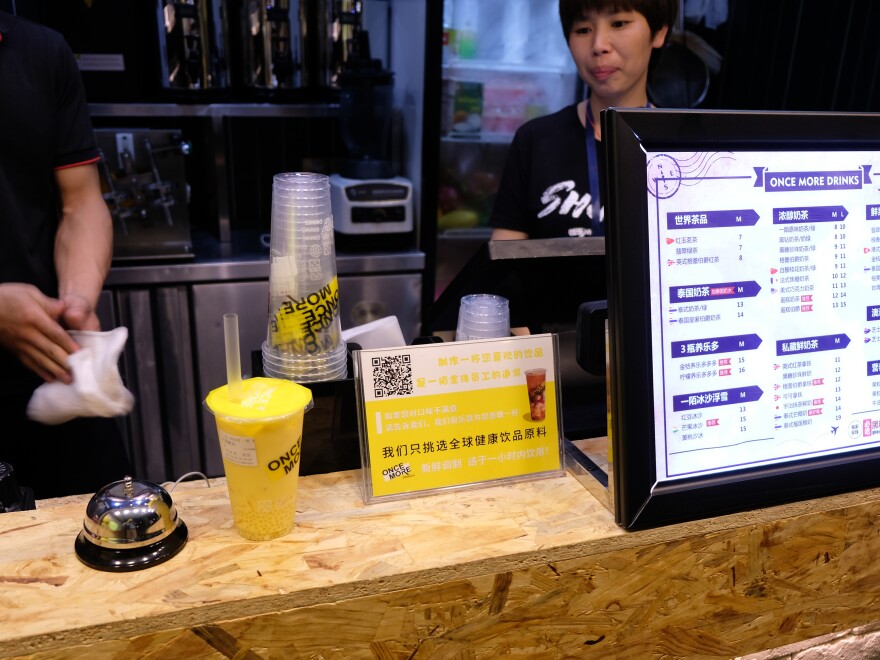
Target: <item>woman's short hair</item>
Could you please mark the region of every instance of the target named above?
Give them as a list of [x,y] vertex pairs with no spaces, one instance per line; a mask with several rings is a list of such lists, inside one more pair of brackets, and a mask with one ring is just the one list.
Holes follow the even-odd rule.
[[574,23],[590,12],[623,11],[636,11],[644,16],[650,28],[652,35],[656,33],[665,26],[670,28],[674,27],[678,11],[679,0],[559,0],[559,14],[564,35],[567,41]]

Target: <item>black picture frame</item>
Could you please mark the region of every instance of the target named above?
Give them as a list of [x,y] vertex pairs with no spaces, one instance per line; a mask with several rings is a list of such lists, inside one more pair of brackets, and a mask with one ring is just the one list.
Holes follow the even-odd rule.
[[843,454],[780,463],[767,467],[735,470],[708,476],[661,482],[656,479],[652,338],[653,326],[650,302],[649,243],[646,153],[673,151],[786,151],[859,150],[880,151],[880,115],[811,112],[633,109],[609,109],[602,113],[601,122],[606,148],[606,252],[611,380],[611,438],[614,461],[612,485],[617,523],[626,529],[641,529],[872,487],[880,485],[880,449],[860,449]]

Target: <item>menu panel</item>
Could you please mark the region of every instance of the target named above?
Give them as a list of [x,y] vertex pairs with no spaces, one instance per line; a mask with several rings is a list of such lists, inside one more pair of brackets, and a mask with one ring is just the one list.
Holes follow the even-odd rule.
[[646,153],[650,218],[652,335],[657,481],[668,481],[857,450],[880,444],[880,188],[873,178],[880,164],[880,153],[857,151],[824,152],[712,152]]

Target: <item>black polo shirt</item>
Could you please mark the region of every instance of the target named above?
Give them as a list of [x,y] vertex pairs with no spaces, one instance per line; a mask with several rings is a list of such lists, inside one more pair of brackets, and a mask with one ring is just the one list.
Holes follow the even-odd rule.
[[[98,154],[80,74],[73,54],[63,37],[48,28],[0,11],[0,169],[0,282],[24,282],[33,284],[47,295],[57,296],[57,282],[54,265],[54,240],[59,221],[57,192],[54,175],[56,169],[97,161]],[[14,374],[20,379],[23,373],[17,359],[0,348],[0,395]]]

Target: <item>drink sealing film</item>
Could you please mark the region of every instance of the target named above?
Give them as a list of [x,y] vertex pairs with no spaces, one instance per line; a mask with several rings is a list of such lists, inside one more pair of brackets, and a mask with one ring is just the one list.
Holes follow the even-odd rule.
[[288,380],[258,377],[242,381],[242,397],[240,402],[230,401],[228,385],[224,385],[211,391],[206,398],[206,404],[215,415],[246,420],[280,418],[308,410],[313,406],[312,390]]

